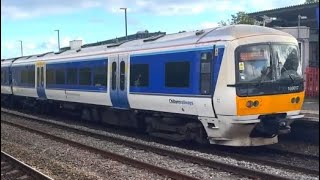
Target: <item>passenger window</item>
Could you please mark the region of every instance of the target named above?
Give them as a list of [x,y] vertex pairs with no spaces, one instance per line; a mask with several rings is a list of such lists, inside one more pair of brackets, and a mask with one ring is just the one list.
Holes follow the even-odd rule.
[[55,71],[52,69],[47,69],[46,72],[46,83],[47,85],[52,84],[56,84],[55,79]]
[[130,67],[130,86],[137,87],[148,87],[149,85],[149,65],[147,64],[131,64]]
[[165,86],[168,87],[186,88],[189,87],[190,73],[190,62],[185,61],[183,62],[170,62],[165,64]]
[[200,86],[201,94],[208,95],[206,94],[210,94],[211,90],[211,81],[212,63],[211,65],[212,58],[212,54],[210,53],[202,53],[201,56],[201,65],[200,70],[201,74],[200,79]]
[[112,66],[112,90],[115,90],[116,88],[116,72],[117,74],[116,69],[117,67],[115,66],[117,66],[115,61],[114,63],[113,61]]
[[63,70],[58,69],[60,70],[56,70],[56,84],[61,84],[59,85],[65,84],[65,71]]
[[122,92],[125,88],[125,62],[123,61],[121,61],[120,66],[120,89]]
[[7,82],[7,77],[8,71],[6,69],[2,68],[1,71],[1,84],[6,84]]
[[91,85],[91,69],[89,68],[80,68],[79,71],[79,84],[82,85]]
[[21,74],[21,83],[23,84],[27,84],[28,82],[28,71],[26,70],[22,70],[20,76]]
[[5,70],[3,69],[1,69],[1,84],[4,84],[5,78]]
[[106,86],[107,84],[107,65],[105,65],[103,66],[95,67],[94,70],[94,86]]
[[77,70],[76,68],[68,68],[67,71],[67,84],[69,85],[73,85],[77,84],[78,75]]
[[31,70],[28,70],[28,82],[29,84],[34,86],[35,82],[35,67],[34,66],[30,66],[29,69]]

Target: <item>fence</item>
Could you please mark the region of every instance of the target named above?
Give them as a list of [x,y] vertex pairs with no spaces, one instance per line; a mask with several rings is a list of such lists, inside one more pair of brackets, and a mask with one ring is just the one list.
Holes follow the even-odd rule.
[[306,70],[306,80],[305,95],[308,97],[315,97],[319,96],[319,68],[317,67],[307,67]]

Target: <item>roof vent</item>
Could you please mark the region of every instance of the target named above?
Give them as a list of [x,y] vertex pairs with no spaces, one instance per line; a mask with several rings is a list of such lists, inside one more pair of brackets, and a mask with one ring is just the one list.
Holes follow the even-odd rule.
[[202,30],[199,30],[201,31],[197,30],[195,34],[196,34],[197,36],[202,34],[206,31]]
[[70,49],[73,50],[78,49],[76,50],[81,49],[82,44],[82,40],[72,40],[74,41],[70,41]]
[[149,38],[143,40],[143,42],[155,41],[156,40],[166,35],[164,34],[160,34],[158,35],[149,37]]
[[116,47],[122,45],[124,43],[129,42],[127,40],[125,41],[123,41],[111,44],[107,46],[107,48]]
[[58,51],[60,52],[53,53],[56,54],[60,54],[68,50],[70,50],[66,48],[62,50]]
[[54,52],[48,52],[44,53],[36,56],[38,57],[42,57],[48,54],[52,53]]

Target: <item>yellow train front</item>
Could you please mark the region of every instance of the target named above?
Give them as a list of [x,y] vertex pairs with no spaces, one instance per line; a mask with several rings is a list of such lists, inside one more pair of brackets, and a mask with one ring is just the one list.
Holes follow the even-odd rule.
[[225,51],[220,70],[216,88],[213,98],[213,106],[217,116],[214,118],[204,118],[200,119],[207,133],[210,143],[217,144],[235,146],[257,146],[278,143],[278,134],[290,133],[290,124],[296,119],[304,117],[300,113],[304,98],[304,84],[302,72],[302,62],[298,45],[297,40],[289,34],[269,28],[259,27],[250,27],[250,32],[247,26],[239,26],[236,33],[232,33],[232,38],[225,43]]

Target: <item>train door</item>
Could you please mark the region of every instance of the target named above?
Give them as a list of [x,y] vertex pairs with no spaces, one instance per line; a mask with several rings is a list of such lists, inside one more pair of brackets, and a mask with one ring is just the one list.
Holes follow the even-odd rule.
[[36,65],[36,86],[38,97],[41,99],[46,99],[45,88],[45,63],[43,62],[37,62]]
[[213,49],[205,50],[207,51],[202,51],[200,55],[200,89],[201,95],[210,95],[211,97],[213,110],[215,117],[216,115],[213,100],[214,90],[215,92],[215,87],[217,79],[217,75],[215,71],[216,58],[218,54],[218,49],[214,48],[216,47],[214,45]]
[[128,109],[129,107],[128,99],[127,95],[128,89],[127,85],[128,83],[128,60],[129,56],[127,55],[117,55],[109,58],[110,60],[111,71],[110,81],[111,79],[110,86],[110,97],[114,108]]

